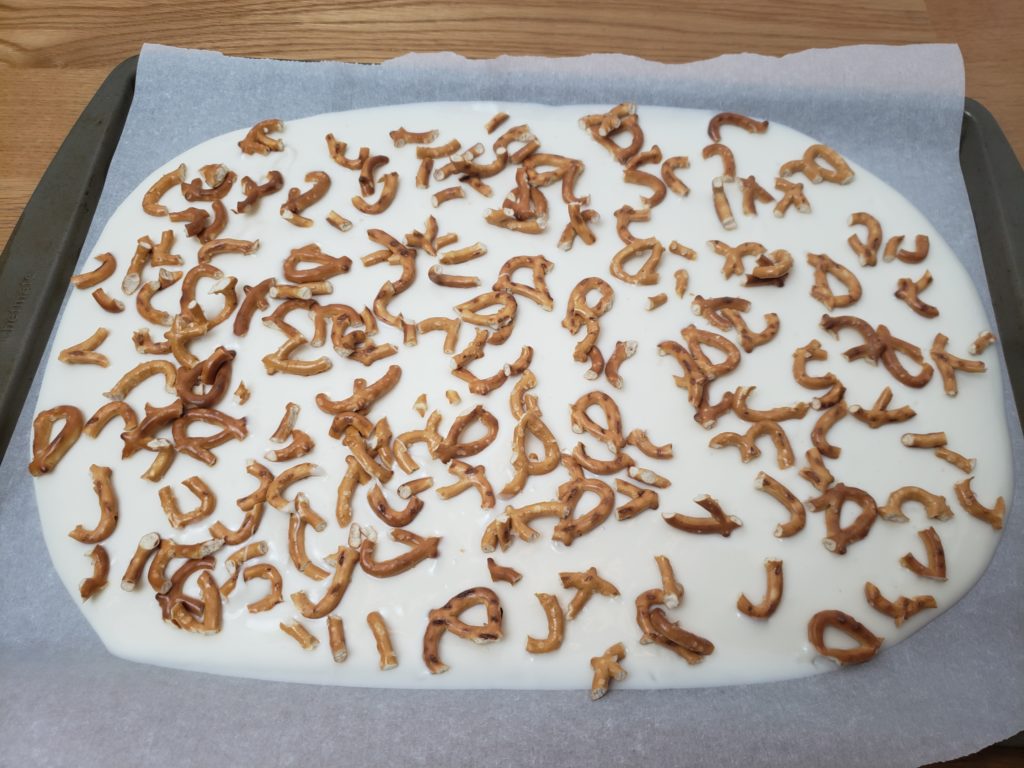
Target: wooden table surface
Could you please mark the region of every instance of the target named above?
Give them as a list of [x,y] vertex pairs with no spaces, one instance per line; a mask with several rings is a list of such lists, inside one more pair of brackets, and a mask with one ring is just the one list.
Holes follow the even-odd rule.
[[[453,51],[471,57],[489,57],[504,53],[562,56],[615,51],[667,62],[684,62],[740,51],[779,55],[808,48],[865,43],[897,44],[953,41],[961,46],[966,63],[968,95],[978,99],[993,112],[1020,157],[1024,155],[1024,51],[1018,39],[1024,31],[1024,3],[1016,0],[792,0],[779,3],[766,0],[635,0],[631,2],[522,0],[518,2],[428,2],[421,0],[314,0],[226,2],[183,0],[174,3],[134,2],[127,0],[6,0],[0,7],[0,243],[2,248],[39,178],[75,120],[110,70],[120,61],[137,53],[143,41],[220,50],[228,54],[376,62],[411,51]],[[1019,766],[1024,757],[1020,749],[996,746],[945,766]]]

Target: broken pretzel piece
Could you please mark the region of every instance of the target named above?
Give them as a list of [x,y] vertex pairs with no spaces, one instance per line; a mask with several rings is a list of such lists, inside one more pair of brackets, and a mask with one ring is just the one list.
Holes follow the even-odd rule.
[[753,618],[762,619],[767,619],[775,612],[782,598],[783,590],[783,564],[781,560],[764,560],[767,582],[765,595],[761,602],[755,605],[747,598],[745,594],[741,594],[737,602],[737,609],[742,613]]
[[271,152],[279,152],[284,150],[283,142],[270,136],[271,132],[283,132],[283,122],[278,119],[266,119],[255,124],[238,144],[244,154],[254,154],[267,155]]
[[933,526],[917,532],[924,544],[927,556],[927,565],[922,565],[913,553],[907,553],[900,558],[900,564],[912,572],[919,576],[940,581],[946,581],[946,561],[944,551],[940,537]]
[[[423,641],[423,660],[431,674],[442,674],[450,668],[440,659],[440,641],[445,632],[449,632],[463,639],[468,639],[477,644],[493,643],[502,638],[502,610],[498,596],[487,587],[475,587],[464,591],[453,597],[442,608],[432,609],[428,615],[428,622]],[[460,617],[463,612],[482,604],[486,613],[486,622],[482,625],[469,625],[463,622]]]
[[704,509],[710,514],[706,517],[691,516],[678,513],[673,514],[663,513],[663,518],[665,522],[674,528],[688,533],[701,534],[716,534],[726,537],[730,536],[732,531],[742,526],[742,522],[736,517],[725,513],[718,501],[708,495],[695,497],[694,502]]
[[971,487],[973,477],[969,477],[953,485],[957,498],[962,508],[974,517],[990,525],[995,530],[1002,530],[1005,515],[1006,505],[1002,496],[998,497],[992,507],[986,507],[980,503]]
[[[884,639],[875,635],[862,624],[848,614],[837,610],[825,610],[815,614],[808,623],[808,638],[818,653],[842,665],[863,663],[873,657],[881,646]],[[824,635],[828,628],[837,629],[859,643],[855,648],[842,648],[830,647],[825,644]]]
[[871,582],[866,582],[864,589],[866,599],[869,605],[885,615],[893,618],[898,628],[907,620],[921,611],[927,609],[933,609],[937,607],[937,603],[934,597],[930,595],[924,595],[913,597],[902,596],[893,601],[886,599],[882,594],[878,587]]
[[605,696],[610,688],[611,680],[621,681],[625,679],[627,673],[620,663],[625,658],[626,654],[624,645],[620,642],[611,646],[600,656],[591,658],[590,663],[594,672],[591,689],[591,700],[595,701]]

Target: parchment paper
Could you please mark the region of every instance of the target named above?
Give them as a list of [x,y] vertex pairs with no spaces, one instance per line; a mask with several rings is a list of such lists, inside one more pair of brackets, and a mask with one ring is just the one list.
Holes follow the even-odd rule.
[[[108,655],[54,575],[44,546],[26,466],[34,387],[0,471],[0,764],[98,765],[176,764],[313,765],[327,763],[373,765],[771,765],[900,766],[953,758],[1009,736],[1024,727],[1024,545],[1021,431],[1008,384],[1004,381],[1016,470],[1015,503],[989,571],[964,600],[910,638],[864,666],[786,683],[701,690],[620,691],[593,705],[585,692],[404,692],[264,683],[174,671],[124,662]],[[966,265],[981,295],[988,296],[975,230],[957,158],[964,90],[962,61],[956,46],[862,47],[807,51],[779,59],[743,54],[684,65],[664,65],[612,54],[573,59],[513,58],[471,62],[451,54],[409,55],[378,66],[234,59],[219,54],[145,46],[139,64],[135,99],[83,252],[83,260],[114,208],[149,171],[201,140],[273,115],[286,120],[323,112],[393,103],[462,99],[571,103],[619,101],[741,111],[788,124],[837,147],[902,192],[928,216]]]

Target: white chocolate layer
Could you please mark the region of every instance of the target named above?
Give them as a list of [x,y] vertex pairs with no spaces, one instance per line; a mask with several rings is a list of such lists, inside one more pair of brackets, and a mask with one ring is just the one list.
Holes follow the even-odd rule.
[[[590,659],[618,640],[627,644],[625,687],[650,688],[737,684],[792,678],[834,668],[807,643],[806,621],[822,608],[846,610],[890,644],[907,637],[954,603],[982,576],[999,534],[958,507],[952,485],[966,476],[926,451],[901,446],[903,432],[946,431],[951,448],[978,460],[974,489],[984,504],[1002,495],[1010,506],[1011,460],[996,353],[985,353],[986,375],[958,375],[959,397],[944,396],[938,374],[922,391],[902,387],[882,368],[845,360],[840,353],[860,340],[846,331],[837,342],[817,327],[825,308],[807,295],[813,282],[806,252],[827,253],[856,272],[865,297],[846,310],[928,350],[936,332],[950,337],[949,350],[962,356],[987,321],[966,271],[929,222],[903,197],[859,166],[850,186],[804,183],[813,213],[773,217],[769,203],[756,218],[741,214],[738,185],[726,184],[738,228],[726,233],[715,218],[709,191],[722,163],[700,159],[709,112],[640,107],[646,146],[689,156],[692,168],[678,173],[692,191],[688,197],[669,196],[633,234],[679,241],[699,252],[695,263],[664,253],[658,286],[629,286],[608,275],[608,261],[619,248],[612,212],[625,203],[638,207],[645,188],[622,184],[622,167],[576,126],[578,117],[600,108],[473,103],[407,105],[316,116],[286,124],[284,152],[244,157],[236,146],[246,129],[212,139],[163,164],[113,213],[94,250],[116,254],[119,271],[102,286],[130,306],[120,316],[103,313],[86,291],[75,291],[58,328],[38,408],[71,403],[89,416],[106,400],[100,395],[139,360],[130,333],[144,324],[119,286],[138,237],[173,227],[187,269],[195,264],[197,244],[177,225],[141,212],[140,197],[161,174],[184,162],[191,180],[203,164],[220,162],[261,182],[270,168],[282,171],[286,189],[261,201],[257,213],[232,216],[222,236],[261,240],[256,254],[218,256],[213,263],[244,285],[275,276],[289,250],[316,241],[326,253],[353,257],[351,273],[334,278],[329,300],[362,308],[398,268],[362,265],[357,258],[378,249],[364,234],[375,227],[401,238],[434,214],[442,233],[458,232],[456,248],[483,241],[487,256],[444,271],[481,277],[481,289],[444,289],[426,279],[431,257],[418,255],[416,284],[391,305],[411,320],[452,312],[451,307],[488,288],[510,256],[543,254],[556,265],[547,280],[557,305],[551,314],[522,298],[512,338],[469,367],[481,377],[492,373],[530,343],[544,418],[567,453],[580,438],[570,428],[567,405],[594,388],[610,393],[622,410],[625,431],[643,427],[655,443],[673,442],[675,459],[655,462],[630,449],[638,463],[672,479],[658,509],[621,523],[613,517],[568,548],[550,541],[553,520],[537,522],[542,538],[493,556],[524,574],[518,585],[491,584],[479,543],[484,527],[504,506],[482,511],[473,491],[444,502],[429,489],[412,532],[441,536],[440,555],[395,578],[378,581],[357,570],[337,613],[344,618],[350,657],[342,665],[331,662],[325,621],[302,621],[322,642],[316,652],[305,652],[277,626],[299,615],[290,602],[251,616],[244,606],[266,593],[266,581],[239,585],[224,607],[224,630],[211,638],[187,634],[163,623],[148,584],[126,593],[117,584],[141,534],[154,530],[188,543],[208,538],[206,525],[218,519],[235,528],[242,516],[232,501],[253,489],[245,461],[279,446],[268,441],[289,399],[303,406],[296,426],[314,436],[317,449],[305,459],[324,465],[327,476],[303,481],[301,489],[329,524],[326,532],[307,534],[308,551],[320,562],[348,538],[332,514],[346,449],[326,434],[331,419],[314,405],[317,391],[344,398],[356,377],[375,380],[394,362],[405,370],[399,386],[370,412],[373,419],[386,415],[395,434],[424,424],[412,407],[421,392],[444,416],[442,431],[465,409],[481,401],[501,422],[498,440],[469,463],[484,464],[496,492],[508,478],[513,421],[506,408],[511,382],[482,400],[453,378],[437,333],[406,349],[397,330],[382,325],[376,341],[398,344],[400,354],[366,368],[324,349],[302,351],[302,358],[331,357],[333,369],[312,379],[265,374],[260,359],[284,340],[256,319],[243,340],[231,335],[230,321],[192,347],[201,358],[221,344],[237,350],[231,390],[243,379],[253,394],[243,407],[226,398],[222,410],[248,419],[249,438],[217,448],[213,469],[181,455],[159,485],[138,479],[152,455],[120,460],[119,420],[95,441],[83,436],[54,473],[35,482],[44,535],[56,569],[77,602],[78,582],[89,573],[86,547],[66,535],[78,522],[90,526],[98,514],[87,471],[91,463],[112,466],[122,511],[116,532],[104,543],[111,555],[111,585],[81,608],[112,653],[136,661],[230,675],[355,686],[474,688],[585,688],[591,681]],[[884,386],[893,387],[893,406],[912,405],[916,418],[873,431],[849,416],[829,433],[843,456],[827,464],[837,479],[870,492],[881,505],[893,489],[910,483],[944,495],[955,513],[949,521],[927,521],[922,510],[908,504],[909,524],[877,521],[869,536],[840,557],[825,550],[823,515],[809,512],[806,529],[788,540],[772,536],[784,509],[752,486],[760,469],[776,477],[803,500],[817,494],[797,475],[817,413],[783,424],[798,458],[797,467],[780,471],[767,439],[760,458],[743,465],[734,449],[709,450],[706,442],[719,431],[745,431],[747,425],[729,414],[709,433],[693,422],[685,393],[672,383],[679,366],[656,349],[691,322],[707,327],[689,308],[695,294],[744,296],[754,304],[747,321],[757,331],[767,311],[782,318],[778,337],[743,358],[738,369],[712,388],[716,401],[727,386],[757,385],[754,408],[786,404],[820,395],[797,386],[790,373],[793,350],[818,337],[830,359],[808,366],[814,375],[833,370],[847,386],[847,403],[870,406]],[[490,141],[482,126],[499,109],[513,116],[501,129],[527,122],[542,142],[542,150],[582,159],[587,166],[576,187],[601,214],[595,246],[554,247],[568,218],[557,185],[546,188],[551,222],[541,237],[511,233],[483,222],[514,184],[512,166],[493,179],[490,200],[467,188],[465,198],[431,208],[430,196],[456,179],[415,188],[415,147],[393,148],[387,131],[440,129],[439,144],[457,136],[465,147]],[[623,364],[624,390],[582,378],[587,366],[571,362],[575,340],[560,325],[569,291],[591,274],[605,278],[615,290],[615,306],[603,319],[599,345],[607,358],[620,338],[639,341],[637,354]],[[430,676],[420,658],[427,611],[474,585],[494,588],[504,607],[504,639],[481,647],[447,634],[440,645],[449,673]],[[634,597],[660,584],[655,554],[668,555],[687,593],[670,617],[716,644],[714,653],[692,668],[663,648],[638,644]],[[547,626],[534,592],[556,593],[564,607],[573,594],[561,588],[557,573],[592,567],[619,588],[620,598],[595,597],[567,628],[564,646],[553,654],[530,656],[524,649],[527,635],[543,637]],[[383,216],[362,216],[348,202],[359,191],[356,173],[333,164],[323,142],[326,133],[388,157],[402,178],[397,200]],[[721,276],[722,261],[705,243],[755,241],[792,252],[796,265],[785,287],[748,289]],[[849,214],[862,209],[879,217],[885,236],[928,234],[932,251],[921,266],[894,262],[861,269],[847,243]],[[770,192],[778,166],[801,155],[812,139],[777,123],[764,136],[723,128],[742,177],[753,173]],[[170,483],[187,510],[194,499],[179,483],[194,474],[206,480],[220,499],[213,517],[182,532],[172,531],[161,510],[157,489]],[[664,524],[661,512],[701,513],[691,499],[707,492],[744,523],[729,537],[687,535]],[[287,517],[268,506],[259,534],[284,577],[284,595],[304,588],[315,601],[325,587],[296,572],[287,558]],[[277,214],[288,190],[314,169],[333,178],[327,198],[306,211],[316,226],[297,229]],[[931,593],[940,605],[899,627],[866,604],[862,585],[870,579],[890,598]],[[916,532],[933,524],[943,539],[950,578],[942,583],[919,578],[898,565],[906,551],[925,559]],[[785,592],[779,609],[767,622],[754,621],[735,610],[741,592],[757,603],[763,593],[765,558],[784,560]],[[111,367],[67,366],[56,360],[58,351],[87,337],[99,325],[112,330],[101,351],[111,358]],[[922,297],[942,310],[937,320],[921,319],[892,295],[899,277],[918,278],[927,267],[936,279]],[[382,673],[365,616],[374,609],[385,615],[400,663]],[[515,506],[552,499],[567,474],[561,470],[531,479]],[[364,488],[356,494],[356,521],[381,533],[380,559],[402,552],[367,506]],[[141,416],[144,402],[167,403],[161,382],[150,380],[127,399]],[[412,454],[439,487],[454,479],[417,444]],[[682,267],[690,272],[689,296],[674,296],[672,273]],[[355,223],[343,234],[324,222],[332,208]],[[648,313],[647,296],[668,292],[668,304]],[[173,211],[189,206],[174,189],[163,200]],[[172,313],[178,304],[176,290],[154,302]],[[221,302],[200,286],[200,298],[211,311]],[[463,404],[448,405],[445,389],[460,391]],[[594,439],[583,437],[591,455],[606,455]],[[218,555],[217,582],[225,578],[225,549]],[[232,209],[242,193],[238,184],[225,201]],[[462,328],[460,348],[472,338],[472,328]],[[387,496],[406,480],[398,470]]]

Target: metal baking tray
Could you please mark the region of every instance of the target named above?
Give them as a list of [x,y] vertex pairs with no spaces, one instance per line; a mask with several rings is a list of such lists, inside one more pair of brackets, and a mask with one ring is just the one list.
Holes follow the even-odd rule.
[[[100,197],[109,164],[121,134],[133,97],[138,56],[125,60],[112,71],[78,119],[37,186],[0,257],[0,321],[0,457],[5,452],[53,326]],[[1014,255],[1024,252],[1024,218],[1018,214],[1024,195],[1024,171],[994,117],[977,100],[965,99],[960,146],[960,161],[974,216],[996,319],[1018,411],[1024,413],[1024,265]],[[55,222],[52,211],[70,211],[66,217]]]

